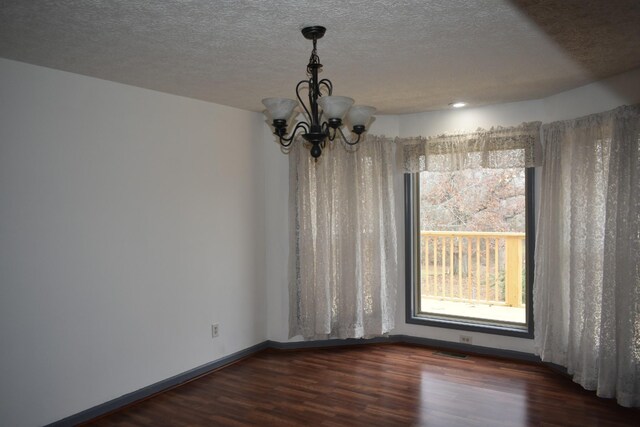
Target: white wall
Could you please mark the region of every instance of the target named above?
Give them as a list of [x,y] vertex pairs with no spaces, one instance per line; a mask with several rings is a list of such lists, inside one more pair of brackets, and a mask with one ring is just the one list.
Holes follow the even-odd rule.
[[610,110],[622,105],[632,105],[640,102],[640,68],[571,90],[559,93],[544,99],[545,122],[550,122],[560,120],[565,120]]
[[[640,68],[617,76],[542,99],[473,108],[455,109],[423,113],[394,116],[379,116],[369,133],[386,135],[392,137],[428,136],[460,130],[474,130],[479,127],[488,128],[495,126],[514,126],[523,122],[536,121],[548,122],[573,118],[609,110],[621,105],[640,102]],[[398,283],[397,315],[395,333],[454,342],[459,342],[460,331],[448,329],[405,324],[404,262],[404,247],[403,176],[399,172],[395,179],[396,184],[398,231],[400,277]],[[281,156],[268,159],[272,162],[267,167],[276,171],[266,179],[271,183],[267,198],[275,201],[267,211],[267,226],[270,230],[267,240],[268,246],[276,245],[282,251],[288,247],[288,236],[286,203],[288,190],[286,158]],[[270,302],[268,312],[268,335],[271,340],[287,341],[288,297],[287,290],[286,261],[283,257],[277,266],[271,266],[271,273],[267,279]],[[475,345],[533,353],[532,340],[464,331],[464,335],[471,335]],[[274,140],[267,132],[267,140]]]
[[288,327],[288,284],[289,228],[288,222],[289,172],[288,156],[281,152],[280,147],[269,127],[263,126],[265,175],[264,188],[266,196],[265,201],[265,224],[267,248],[266,255],[266,275],[267,335],[268,339],[279,341],[287,341]]
[[396,116],[399,122],[399,137],[430,136],[460,130],[474,130],[480,127],[488,129],[494,126],[514,126],[523,122],[538,121],[545,121],[543,100],[534,100],[472,108],[454,109],[415,114],[409,114]]
[[[0,379],[0,425],[30,426],[50,423],[263,341],[266,337],[264,200],[263,124],[261,115],[217,105],[11,61],[0,59]],[[220,337],[212,340],[210,328],[212,322],[220,322]]]

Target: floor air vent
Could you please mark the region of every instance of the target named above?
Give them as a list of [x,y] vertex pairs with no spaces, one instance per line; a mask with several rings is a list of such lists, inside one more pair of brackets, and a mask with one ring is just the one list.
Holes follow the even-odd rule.
[[436,355],[443,356],[445,357],[459,359],[467,359],[469,355],[464,354],[451,352],[445,351],[438,351],[433,353]]

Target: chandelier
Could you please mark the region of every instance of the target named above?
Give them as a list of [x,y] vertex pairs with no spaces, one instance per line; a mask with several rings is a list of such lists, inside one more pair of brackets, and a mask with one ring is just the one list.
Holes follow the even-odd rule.
[[[366,126],[375,112],[375,108],[369,106],[353,105],[354,99],[342,96],[332,96],[333,86],[330,80],[326,79],[318,80],[318,75],[322,68],[316,49],[317,40],[324,36],[326,29],[320,25],[302,28],[302,33],[305,38],[314,42],[307,70],[308,79],[300,81],[296,87],[296,94],[298,101],[292,99],[280,98],[266,98],[262,100],[273,120],[274,135],[278,137],[279,143],[285,148],[290,146],[299,130],[303,130],[302,137],[311,144],[310,154],[317,161],[326,145],[327,141],[334,141],[338,134],[345,143],[352,146],[357,144],[366,130]],[[304,110],[305,120],[298,122],[293,131],[287,136],[287,120],[293,119],[294,111],[299,102]],[[356,137],[347,138],[342,129],[345,114],[352,127],[351,131]],[[308,92],[308,104],[304,102],[300,95],[300,90],[305,88]]]

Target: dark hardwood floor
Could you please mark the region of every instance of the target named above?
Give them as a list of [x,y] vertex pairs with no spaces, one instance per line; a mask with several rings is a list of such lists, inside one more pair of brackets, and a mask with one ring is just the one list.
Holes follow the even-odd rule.
[[385,344],[340,348],[299,351],[266,351],[93,422],[93,426],[346,426],[538,426],[640,426],[640,410],[620,407],[611,400],[601,399],[577,385],[567,378],[538,365],[474,356],[462,360],[435,354],[435,349],[401,344]]

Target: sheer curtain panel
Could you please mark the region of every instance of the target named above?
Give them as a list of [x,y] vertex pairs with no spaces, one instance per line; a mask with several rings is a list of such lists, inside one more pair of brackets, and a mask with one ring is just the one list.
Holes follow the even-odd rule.
[[543,360],[565,366],[576,382],[604,397],[615,398],[623,406],[640,406],[640,107],[632,106],[569,121],[557,122],[542,126],[545,146],[542,173],[541,205],[539,214],[535,269],[534,294],[535,346]]
[[317,164],[309,154],[309,150],[298,140],[289,152],[290,172],[290,337],[301,335],[306,339],[378,337],[394,328],[397,276],[397,250],[394,205],[392,142],[386,138],[369,135],[354,149],[345,149],[339,145],[327,149]]

